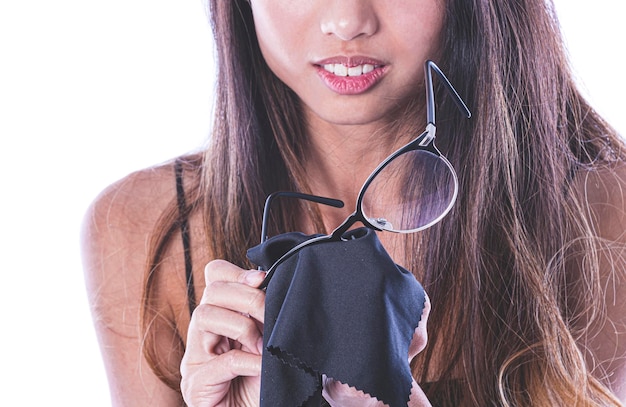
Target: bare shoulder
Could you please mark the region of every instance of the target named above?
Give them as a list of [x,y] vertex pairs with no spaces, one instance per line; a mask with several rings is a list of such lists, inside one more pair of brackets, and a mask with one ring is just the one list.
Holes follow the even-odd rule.
[[94,201],[89,209],[86,220],[107,227],[119,225],[120,221],[131,222],[136,226],[148,226],[175,195],[174,162],[168,163],[138,171],[130,174],[104,189]]
[[143,405],[166,406],[181,405],[178,395],[165,386],[154,376],[142,357],[139,318],[143,292],[146,259],[151,234],[158,219],[176,197],[176,188],[173,164],[170,163],[139,171],[129,175],[105,189],[94,201],[85,215],[81,239],[85,277],[93,317],[108,375],[114,405]]
[[[89,285],[96,284],[101,291],[104,287],[126,285],[122,288],[128,289],[130,283],[141,286],[143,278],[143,268],[148,248],[148,240],[159,217],[176,196],[173,164],[166,164],[133,173],[106,188],[93,202],[85,215],[82,233],[83,256]],[[127,290],[119,295],[132,295]]]

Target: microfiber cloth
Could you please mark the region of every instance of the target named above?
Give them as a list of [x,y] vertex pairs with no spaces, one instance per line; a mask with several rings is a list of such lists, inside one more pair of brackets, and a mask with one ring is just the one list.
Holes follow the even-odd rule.
[[[306,247],[280,265],[267,286],[266,296],[261,385],[261,407],[301,407],[320,406],[323,374],[375,397],[391,407],[406,406],[409,399],[412,381],[408,358],[409,344],[422,315],[425,299],[424,289],[409,271],[394,263],[381,244],[375,232],[365,227],[346,233],[344,241],[325,242]],[[276,236],[248,251],[248,259],[267,270],[285,251],[314,236],[293,232]]]

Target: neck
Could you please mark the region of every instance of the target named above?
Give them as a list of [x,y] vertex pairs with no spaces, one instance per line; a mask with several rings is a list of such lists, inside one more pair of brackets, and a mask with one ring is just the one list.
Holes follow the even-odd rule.
[[305,164],[311,190],[316,194],[344,200],[348,212],[353,210],[357,196],[363,183],[380,162],[384,160],[388,155],[407,142],[411,135],[400,131],[399,126],[384,124],[375,124],[364,126],[333,125],[326,123],[311,123],[309,130],[310,149],[307,154]]
[[342,200],[346,206],[340,209],[318,205],[326,230],[330,231],[340,224],[347,216],[355,210],[357,197],[362,185],[373,170],[392,150],[392,143],[385,141],[393,137],[386,137],[380,129],[351,126],[331,126],[325,123],[309,126],[308,133],[309,143],[304,163],[309,187],[313,194]]
[[386,116],[384,120],[375,121],[365,124],[344,124],[330,123],[304,108],[308,141],[306,153],[303,162],[309,188],[312,194],[343,200],[345,207],[341,209],[319,206],[323,220],[329,230],[333,229],[355,210],[357,197],[363,184],[376,167],[393,152],[410,141],[423,131],[423,122],[402,119],[407,113],[412,117],[422,117],[419,113],[415,114],[415,105],[409,105],[404,114],[400,111]]

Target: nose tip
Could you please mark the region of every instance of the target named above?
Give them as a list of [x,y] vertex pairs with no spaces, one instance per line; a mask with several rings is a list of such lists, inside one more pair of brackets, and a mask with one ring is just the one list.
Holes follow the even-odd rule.
[[370,6],[362,3],[349,5],[352,2],[336,1],[333,6],[330,6],[327,10],[326,16],[322,20],[320,25],[322,33],[326,35],[333,35],[344,41],[349,41],[359,37],[373,35],[378,29],[378,21],[375,13]]

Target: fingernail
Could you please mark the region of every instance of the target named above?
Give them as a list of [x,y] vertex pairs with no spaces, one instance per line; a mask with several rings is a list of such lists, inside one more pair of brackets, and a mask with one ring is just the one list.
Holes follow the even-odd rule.
[[244,279],[245,283],[252,286],[257,286],[261,283],[265,276],[265,272],[263,271],[251,270],[245,274]]

